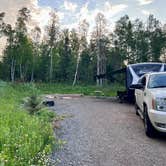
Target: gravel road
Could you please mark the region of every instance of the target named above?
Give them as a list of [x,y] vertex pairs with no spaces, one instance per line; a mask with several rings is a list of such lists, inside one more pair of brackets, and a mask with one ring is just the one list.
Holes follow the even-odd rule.
[[67,115],[72,116],[61,122],[61,129],[57,133],[59,137],[67,142],[63,149],[53,154],[53,158],[57,158],[62,162],[59,162],[58,166],[166,166],[166,137],[160,137],[153,139],[151,139],[145,136],[143,124],[140,118],[135,114],[134,107],[128,104],[121,104],[115,101],[103,99],[81,98],[75,98],[73,99],[60,99],[56,101],[56,106],[55,108],[59,115]]

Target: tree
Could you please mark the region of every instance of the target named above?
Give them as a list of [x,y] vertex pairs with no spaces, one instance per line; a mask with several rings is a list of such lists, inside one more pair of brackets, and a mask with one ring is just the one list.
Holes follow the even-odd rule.
[[149,61],[153,61],[157,62],[161,60],[160,59],[161,53],[165,43],[164,42],[164,38],[165,40],[164,34],[163,34],[160,21],[156,19],[153,15],[149,15],[149,17],[147,21],[147,28],[146,32],[149,39],[149,50],[148,59]]
[[70,44],[69,31],[68,29],[64,29],[62,33],[62,38],[60,42],[59,43],[59,54],[60,58],[59,67],[59,76],[61,81],[71,81],[71,80],[73,77],[73,70],[74,66],[72,64],[73,59],[72,61],[71,47]]
[[15,74],[16,60],[15,55],[13,51],[14,51],[15,41],[14,42],[15,31],[13,30],[11,25],[10,24],[6,24],[3,20],[3,19],[5,15],[4,11],[3,13],[0,13],[0,37],[4,36],[7,37],[7,41],[8,43],[4,52],[4,53],[9,55],[9,57],[6,57],[10,59],[7,60],[6,58],[4,55],[3,59],[4,59],[8,61],[8,63],[4,62],[3,65],[5,65],[5,63],[6,63],[6,68],[7,70],[9,65],[10,67],[10,79],[13,83],[15,79]]
[[50,62],[48,51],[49,53],[48,45],[45,41],[41,41],[43,42],[40,44],[40,55],[38,63],[39,63],[39,69],[38,67],[37,77],[39,81],[43,81],[46,82],[50,80],[49,76],[49,72]]
[[17,53],[17,59],[18,67],[20,75],[20,79],[21,81],[25,81],[28,70],[30,70],[29,67],[31,63],[32,59],[32,43],[28,37],[28,35],[27,24],[30,18],[30,10],[25,7],[18,11],[18,17],[16,22],[15,33],[16,31],[15,40],[16,45],[15,50]]
[[50,19],[44,35],[39,26],[34,28],[29,35],[30,29],[28,25],[31,18],[30,11],[24,7],[18,11],[18,15],[14,28],[10,24],[6,24],[4,20],[5,13],[0,13],[0,38],[5,36],[7,42],[0,65],[1,78],[14,82],[15,80],[24,81],[57,81],[73,83],[73,87],[77,83],[93,83],[96,81],[99,86],[103,85],[106,77],[111,81],[110,73],[114,70],[123,67],[127,64],[137,63],[151,61],[165,61],[166,57],[166,26],[164,26],[152,15],[149,16],[146,22],[144,22],[138,19],[131,21],[128,15],[123,16],[116,22],[115,29],[111,34],[108,29],[107,21],[102,13],[98,13],[95,20],[95,26],[90,39],[89,38],[89,23],[85,20],[80,21],[78,29],[68,30],[70,29],[60,29],[60,25],[58,15],[56,11],[52,11],[50,14]]
[[59,19],[57,14],[56,11],[52,11],[50,14],[50,22],[48,26],[47,27],[48,39],[47,43],[48,41],[49,51],[50,62],[49,73],[49,80],[52,81],[53,73],[53,56],[52,52],[54,47],[56,47],[57,42],[59,34]]
[[137,19],[133,22],[133,42],[134,44],[133,53],[135,57],[135,62],[147,62],[148,60],[149,44],[149,39],[146,32],[145,27],[145,26],[141,20]]
[[136,62],[136,58],[133,50],[134,48],[133,31],[133,25],[128,16],[129,15],[126,15],[122,17],[116,23],[114,34],[114,39],[113,43],[119,54],[118,55],[120,56],[119,60],[120,58],[121,68],[124,64],[124,61],[127,61],[127,63],[134,63]]
[[96,25],[93,33],[92,40],[94,41],[96,48],[95,50],[97,55],[97,85],[102,86],[104,82],[104,77],[106,74],[106,54],[105,54],[108,44],[108,38],[106,36],[108,32],[107,27],[107,22],[103,14],[102,13],[98,13],[96,17]]
[[39,56],[40,49],[39,45],[40,47],[41,32],[41,31],[40,27],[36,26],[32,31],[31,37],[32,35],[33,48],[32,67],[31,78],[31,82],[35,81],[34,80],[34,76],[35,66],[37,65],[36,61]]
[[8,69],[9,64],[10,66],[10,79],[13,83],[15,81],[15,77],[16,63],[16,56],[17,56],[15,52],[16,45],[15,41],[16,43],[15,38],[15,31],[16,30],[12,29],[11,25],[8,25],[4,30],[5,35],[7,38],[7,44],[6,48],[4,52],[5,56],[4,57],[4,64],[6,64],[6,68]]
[[77,60],[75,73],[73,82],[73,86],[76,84],[78,72],[79,65],[81,57],[81,53],[86,49],[87,49],[87,37],[89,25],[89,24],[84,18],[84,20],[80,22],[79,27],[79,43],[80,43],[78,51]]

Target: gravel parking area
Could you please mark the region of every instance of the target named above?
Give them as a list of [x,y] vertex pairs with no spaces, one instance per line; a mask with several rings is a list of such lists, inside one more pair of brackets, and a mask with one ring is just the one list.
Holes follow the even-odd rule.
[[151,139],[145,136],[143,123],[139,117],[135,113],[133,105],[125,104],[121,104],[115,101],[107,99],[94,99],[84,97],[86,98],[76,98],[72,99],[68,98],[64,99],[57,99],[55,109],[60,115],[67,115],[72,116],[61,122],[61,130],[59,130],[57,134],[61,139],[66,141],[67,143],[60,152],[55,152],[52,157],[60,160],[58,166],[166,166],[166,137],[160,137],[153,139]]

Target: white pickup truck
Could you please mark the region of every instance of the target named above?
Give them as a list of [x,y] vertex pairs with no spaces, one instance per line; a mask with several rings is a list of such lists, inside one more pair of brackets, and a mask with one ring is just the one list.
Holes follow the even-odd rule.
[[136,114],[141,116],[140,117],[144,120],[145,131],[146,135],[150,137],[154,137],[157,132],[156,131],[162,132],[166,132],[166,72],[159,72],[155,73],[149,73],[144,75],[139,79],[138,84],[136,84],[131,87],[135,89],[136,109]]

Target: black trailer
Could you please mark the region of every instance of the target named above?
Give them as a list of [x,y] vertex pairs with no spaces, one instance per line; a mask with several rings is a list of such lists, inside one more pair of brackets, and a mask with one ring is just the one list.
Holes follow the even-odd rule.
[[166,63],[137,63],[139,64],[135,64],[127,65],[125,68],[114,71],[111,74],[111,78],[114,79],[114,76],[118,74],[123,73],[125,76],[125,84],[126,90],[124,91],[119,91],[118,90],[117,95],[121,102],[124,101],[133,102],[135,101],[134,90],[135,89],[130,88],[132,84],[137,84],[138,81],[140,77],[146,73],[153,72],[161,72],[166,71]]

